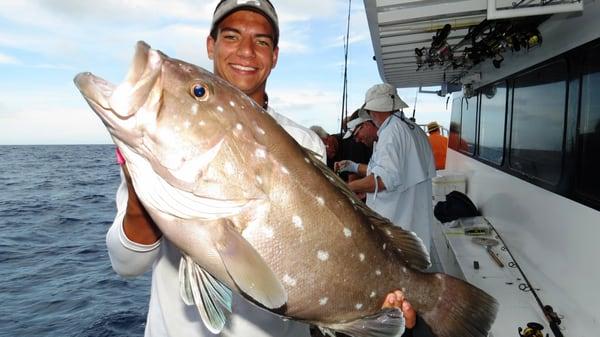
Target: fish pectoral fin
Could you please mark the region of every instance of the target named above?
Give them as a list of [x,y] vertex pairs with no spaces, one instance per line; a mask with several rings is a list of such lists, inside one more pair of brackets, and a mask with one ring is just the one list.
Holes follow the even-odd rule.
[[231,290],[200,267],[188,256],[184,254],[180,261],[179,271],[180,294],[184,302],[188,305],[196,305],[201,318],[206,328],[214,334],[220,333],[225,325],[227,317],[223,309],[231,312],[232,295]]
[[330,324],[326,326],[319,326],[324,335],[332,336],[332,332],[340,332],[353,337],[399,337],[404,333],[405,327],[405,321],[402,313],[399,309],[393,308],[387,308],[371,316],[367,316],[350,322],[342,323]]
[[214,243],[217,250],[228,273],[241,291],[263,306],[269,309],[281,308],[287,301],[287,294],[285,289],[280,281],[258,252],[235,230],[232,224],[230,223],[217,227],[220,232]]

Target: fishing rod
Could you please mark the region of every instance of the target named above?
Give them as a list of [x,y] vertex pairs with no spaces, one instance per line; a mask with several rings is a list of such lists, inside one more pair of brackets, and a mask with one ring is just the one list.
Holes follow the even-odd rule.
[[524,292],[531,292],[538,305],[544,314],[545,318],[546,318],[555,337],[564,337],[560,329],[561,319],[557,313],[553,309],[550,305],[544,304],[538,295],[535,289],[521,268],[503,239],[491,222],[488,223],[502,244],[503,245],[502,250],[505,250],[509,255],[512,261],[508,265],[513,268],[517,268],[525,283],[519,284],[519,289]]
[[347,105],[348,87],[348,65],[349,43],[349,32],[350,26],[351,10],[352,0],[349,0],[348,9],[347,26],[345,39],[344,44],[344,68],[343,81],[342,106],[340,126],[340,134],[343,134],[345,126],[344,122],[347,117],[348,113]]

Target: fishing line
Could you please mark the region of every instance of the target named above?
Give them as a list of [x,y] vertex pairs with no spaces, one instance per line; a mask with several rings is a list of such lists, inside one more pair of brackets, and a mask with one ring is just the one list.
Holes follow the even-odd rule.
[[527,292],[531,292],[540,308],[544,314],[545,318],[546,318],[555,337],[564,337],[560,329],[559,325],[561,322],[560,318],[550,305],[546,305],[542,302],[535,289],[528,279],[503,239],[499,233],[493,225],[488,221],[489,225],[495,233],[498,238],[502,243],[502,250],[504,250],[509,254],[512,262],[507,265],[513,268],[517,268],[523,279],[525,283],[522,283],[518,286],[521,291]]

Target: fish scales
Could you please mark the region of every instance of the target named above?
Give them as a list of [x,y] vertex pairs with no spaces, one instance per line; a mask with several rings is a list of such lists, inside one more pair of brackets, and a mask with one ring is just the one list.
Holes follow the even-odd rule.
[[498,302],[482,291],[462,281],[443,274],[428,274],[419,270],[428,266],[429,258],[420,240],[413,233],[402,230],[369,209],[311,152],[302,148],[275,120],[251,99],[223,80],[201,68],[167,56],[139,41],[133,64],[124,83],[115,86],[89,73],[81,73],[74,81],[85,98],[104,123],[124,156],[138,196],[164,235],[182,251],[183,259],[180,267],[183,301],[196,303],[203,321],[216,334],[225,326],[219,313],[227,304],[227,291],[223,286],[240,293],[258,305],[282,316],[315,324],[326,330],[343,332],[356,337],[387,337],[399,335],[403,330],[403,320],[397,309],[380,309],[385,295],[400,288],[438,337],[485,336],[495,317]]

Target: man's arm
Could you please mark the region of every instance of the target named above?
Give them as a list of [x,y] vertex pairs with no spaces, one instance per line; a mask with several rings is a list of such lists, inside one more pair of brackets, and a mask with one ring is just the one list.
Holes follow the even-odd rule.
[[[378,191],[383,191],[387,189],[381,177],[377,177],[377,186],[375,183],[375,179],[373,174],[370,175],[350,182],[349,181],[348,185],[351,190],[356,193],[375,193],[376,186]],[[360,163],[359,168],[360,171],[360,166],[365,166],[366,171],[366,165]]]
[[[135,205],[129,203],[132,188],[128,188],[125,173],[121,170],[121,176],[122,180],[116,195],[117,213],[113,223],[107,233],[106,240],[109,255],[113,269],[120,275],[126,277],[131,277],[140,275],[149,270],[160,253],[159,246],[161,242],[160,237],[161,233],[149,228],[145,229],[141,228],[139,230],[133,228],[136,221],[141,219],[141,227],[145,226],[144,225],[146,215],[138,210],[135,210]],[[129,230],[129,234],[126,234],[125,225],[127,216],[129,218],[128,222]],[[138,205],[137,196],[133,193]],[[149,244],[143,243],[155,240]],[[130,206],[132,214],[126,214],[130,212]],[[158,235],[158,240],[154,238]],[[137,242],[133,240],[143,241]]]

